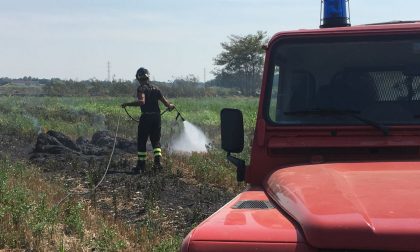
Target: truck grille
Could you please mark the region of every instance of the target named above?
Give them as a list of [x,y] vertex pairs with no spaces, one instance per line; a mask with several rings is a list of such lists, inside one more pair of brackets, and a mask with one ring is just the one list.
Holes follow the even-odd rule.
[[275,207],[268,201],[254,200],[247,200],[245,201],[240,201],[235,204],[232,208],[235,209],[271,209]]
[[358,250],[342,249],[321,249],[317,251],[320,252],[384,252],[386,251],[372,250]]

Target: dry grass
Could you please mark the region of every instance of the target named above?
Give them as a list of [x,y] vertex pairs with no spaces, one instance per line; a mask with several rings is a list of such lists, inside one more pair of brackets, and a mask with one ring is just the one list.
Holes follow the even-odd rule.
[[185,180],[190,184],[204,184],[224,189],[231,192],[236,193],[243,191],[246,185],[242,183],[237,182],[235,167],[226,160],[226,154],[220,151],[213,150],[207,153],[192,153],[191,155],[177,154],[171,154],[169,158],[165,161],[167,162],[166,166],[171,168],[172,173]]
[[90,251],[94,248],[98,251],[175,251],[180,242],[180,237],[174,237],[161,226],[159,220],[159,209],[150,208],[147,214],[148,223],[139,226],[126,224],[114,219],[113,216],[105,216],[100,212],[96,210],[83,200],[72,197],[60,205],[56,205],[66,194],[60,186],[44,180],[38,168],[22,162],[14,163],[6,159],[0,159],[0,231],[0,251]]
[[[163,213],[154,203],[163,183],[154,183],[154,188],[149,188],[144,192],[148,201],[142,223],[128,225],[111,213],[107,216],[95,208],[96,199],[73,197],[58,207],[54,205],[67,194],[62,184],[55,184],[44,179],[44,175],[37,168],[25,163],[16,163],[0,158],[0,250],[65,251],[89,251],[94,248],[100,251],[178,251],[183,234],[179,234],[166,224],[171,217],[163,218]],[[59,98],[37,97],[12,98],[3,97],[0,101],[0,124],[5,134],[17,136],[30,142],[34,140],[39,130],[51,129],[59,131],[75,138],[79,136],[90,136],[94,132],[102,128],[114,129],[118,118],[126,113],[118,106],[123,99],[105,98],[98,99],[84,98]],[[244,113],[246,134],[252,137],[252,131],[255,121],[257,99],[190,99],[175,99],[175,103],[189,121],[201,127],[213,139],[213,147],[208,154],[174,155],[165,156],[165,167],[170,168],[170,173],[186,183],[200,188],[213,187],[221,188],[228,192],[236,193],[244,189],[245,185],[236,183],[234,166],[226,162],[226,154],[214,146],[219,146],[219,110],[227,104],[241,108]],[[121,122],[120,136],[135,139],[137,128],[134,122],[126,120]],[[113,205],[117,212],[126,206],[124,200],[116,200],[110,194],[106,205]],[[169,130],[174,120],[175,114],[167,113],[163,118],[163,128]],[[193,212],[195,221],[201,221],[205,216],[201,213]],[[249,159],[249,147],[239,156],[245,160]],[[173,136],[167,131],[163,131],[163,143]],[[246,146],[249,146],[250,137],[246,137]],[[133,191],[127,186],[127,195]],[[6,183],[1,187],[2,182]]]

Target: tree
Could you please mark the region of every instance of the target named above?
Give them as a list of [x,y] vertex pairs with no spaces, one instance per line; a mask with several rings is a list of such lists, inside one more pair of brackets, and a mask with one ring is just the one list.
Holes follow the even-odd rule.
[[43,89],[48,96],[58,96],[60,97],[68,95],[65,93],[66,87],[65,82],[57,78],[52,78],[49,84],[46,84]]
[[203,88],[199,86],[199,81],[198,77],[192,74],[182,77],[178,77],[173,81],[170,92],[172,97],[194,97],[203,96],[204,92],[203,93]]
[[114,81],[110,84],[109,85],[109,93],[115,96],[135,96],[137,92],[136,91],[137,86],[135,83],[128,81],[124,81],[120,80],[118,81]]
[[6,77],[2,77],[1,79],[0,77],[0,85],[4,85],[10,83],[12,80],[10,78]]
[[221,43],[223,50],[214,60],[215,65],[222,67],[213,71],[220,84],[225,87],[237,87],[246,95],[253,95],[259,89],[263,67],[264,53],[263,45],[267,43],[266,32],[259,31],[255,34],[250,34],[245,36],[233,35],[229,36],[229,41]]

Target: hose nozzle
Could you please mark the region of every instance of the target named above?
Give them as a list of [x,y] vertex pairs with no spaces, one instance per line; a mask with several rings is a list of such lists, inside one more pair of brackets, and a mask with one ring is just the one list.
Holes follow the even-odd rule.
[[181,119],[184,123],[185,120],[182,116],[179,111],[177,111],[177,115],[175,120],[178,120],[178,118],[182,118]]
[[172,108],[177,112],[177,115],[175,119],[177,122],[178,118],[182,118],[181,119],[184,123],[185,120],[179,111],[176,107]]

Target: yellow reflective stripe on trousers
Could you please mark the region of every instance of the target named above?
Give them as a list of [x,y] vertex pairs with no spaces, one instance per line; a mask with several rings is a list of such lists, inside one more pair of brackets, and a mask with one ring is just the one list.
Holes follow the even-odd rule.
[[147,153],[145,152],[138,152],[138,159],[141,160],[146,160]]
[[162,155],[161,151],[162,152],[161,148],[155,148],[153,149],[154,155],[155,156],[162,156]]

